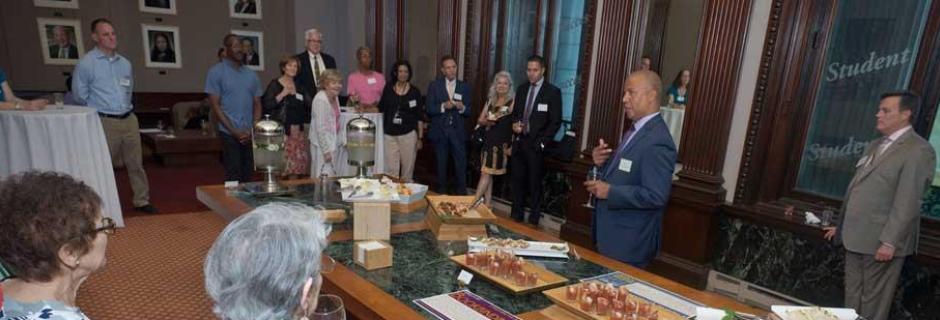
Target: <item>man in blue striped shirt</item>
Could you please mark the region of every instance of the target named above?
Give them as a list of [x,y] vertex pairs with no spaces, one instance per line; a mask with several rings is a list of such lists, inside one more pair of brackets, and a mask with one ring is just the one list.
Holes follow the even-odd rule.
[[148,213],[158,212],[149,202],[149,183],[142,164],[142,152],[138,120],[134,113],[131,100],[133,89],[133,78],[131,64],[127,59],[116,52],[117,44],[116,34],[112,24],[108,19],[100,18],[91,23],[92,38],[97,45],[83,57],[75,68],[72,77],[72,87],[75,100],[81,104],[97,109],[103,126],[113,164],[117,165],[121,159],[127,170],[133,192],[133,204],[136,210]]

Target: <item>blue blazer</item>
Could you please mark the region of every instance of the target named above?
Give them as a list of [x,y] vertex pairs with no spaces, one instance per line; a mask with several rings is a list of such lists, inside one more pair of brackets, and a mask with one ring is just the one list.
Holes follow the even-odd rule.
[[[458,80],[456,85],[455,94],[461,94],[461,100],[466,107],[462,113],[455,108],[441,112],[441,104],[448,100],[448,95],[444,78],[440,77],[430,83],[427,90],[426,109],[431,121],[428,136],[433,141],[441,141],[447,138],[457,138],[461,141],[466,140],[466,133],[464,125],[464,118],[469,117],[471,110],[471,102],[470,87],[464,81]],[[451,116],[453,120],[453,125],[448,124],[445,115]]]
[[[599,252],[605,255],[641,268],[646,266],[659,252],[661,244],[662,222],[664,210],[668,201],[672,183],[672,178],[677,156],[675,144],[662,117],[658,114],[648,121],[634,136],[620,156],[612,155],[600,172],[609,172],[607,176],[601,178],[611,185],[607,200],[598,200],[595,205],[596,209],[592,219],[593,236]],[[612,166],[610,171],[604,170]]]

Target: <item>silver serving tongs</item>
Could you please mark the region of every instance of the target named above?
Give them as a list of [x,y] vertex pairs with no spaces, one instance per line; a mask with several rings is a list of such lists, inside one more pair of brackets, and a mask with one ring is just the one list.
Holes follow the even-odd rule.
[[468,209],[468,211],[471,210],[473,210],[484,202],[485,198],[481,196],[474,201]]

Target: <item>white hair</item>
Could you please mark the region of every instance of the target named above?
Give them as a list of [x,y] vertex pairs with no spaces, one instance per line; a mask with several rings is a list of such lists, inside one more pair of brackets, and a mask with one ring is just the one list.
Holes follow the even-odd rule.
[[515,96],[512,77],[507,71],[500,71],[494,75],[493,79],[489,88],[488,95],[488,100],[495,104],[497,95],[496,89],[496,85],[497,81],[501,78],[505,78],[508,82],[509,91],[507,93],[507,97],[512,100]]
[[322,38],[322,34],[318,29],[314,28],[310,28],[312,29],[307,29],[305,32],[305,39],[308,38],[309,38],[314,34],[320,35]]
[[291,319],[299,307],[304,284],[309,277],[316,279],[320,271],[321,254],[327,245],[327,236],[331,228],[324,224],[322,217],[307,205],[275,203],[261,206],[231,222],[222,232],[209,251],[204,267],[206,289],[214,304],[213,310],[219,318],[230,320],[265,319]]

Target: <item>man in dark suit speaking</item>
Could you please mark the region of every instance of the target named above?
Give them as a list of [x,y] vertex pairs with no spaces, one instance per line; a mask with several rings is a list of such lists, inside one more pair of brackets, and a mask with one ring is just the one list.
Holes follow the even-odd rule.
[[584,182],[585,188],[596,198],[595,211],[592,220],[593,238],[600,253],[643,269],[658,253],[660,248],[663,216],[671,189],[671,182],[676,160],[676,146],[660,113],[659,96],[662,84],[660,77],[652,71],[639,71],[631,74],[624,84],[623,108],[632,125],[622,138],[615,152],[601,139],[592,152],[593,163],[599,168],[600,180]]
[[552,141],[560,126],[562,117],[561,92],[559,88],[546,81],[544,77],[546,69],[545,61],[541,56],[533,55],[527,59],[526,75],[528,81],[518,87],[514,101],[516,106],[513,111],[513,131],[520,138],[514,143],[511,161],[512,192],[513,198],[511,213],[512,218],[521,222],[524,217],[524,210],[528,201],[530,212],[527,222],[538,226],[541,214],[542,184],[545,146]]

